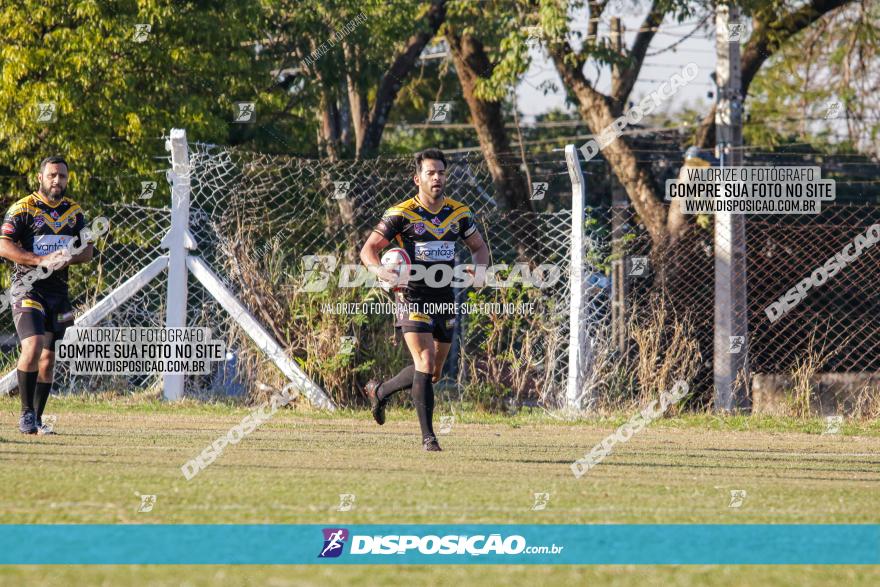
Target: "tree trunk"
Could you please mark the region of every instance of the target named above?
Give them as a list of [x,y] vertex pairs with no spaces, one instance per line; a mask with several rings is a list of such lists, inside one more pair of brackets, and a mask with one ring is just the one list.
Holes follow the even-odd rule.
[[456,71],[477,133],[482,152],[495,185],[497,202],[500,211],[518,210],[531,211],[530,188],[520,167],[520,160],[512,153],[509,138],[505,129],[501,102],[484,100],[477,97],[475,91],[479,79],[491,76],[493,67],[488,58],[481,42],[469,34],[459,36],[448,28],[446,37],[451,49]]
[[424,23],[419,22],[419,27],[424,27],[408,39],[404,49],[393,61],[381,79],[362,139],[357,145],[357,157],[372,157],[377,154],[389,113],[404,82],[414,68],[423,49],[429,43],[445,20],[446,14],[445,0],[433,0],[426,14]]
[[[635,210],[644,224],[655,246],[662,246],[667,242],[666,212],[660,200],[655,196],[649,172],[638,165],[637,155],[622,135],[605,147],[602,152],[612,170],[626,190]],[[564,85],[570,89],[577,99],[579,112],[593,134],[599,134],[612,123],[614,119],[609,98],[596,91],[584,77],[580,67],[565,60],[567,52],[558,47],[550,52],[555,65],[561,77]]]
[[333,161],[338,160],[340,155],[339,149],[340,145],[339,126],[339,114],[335,100],[331,93],[325,88],[321,91],[320,107],[321,125],[319,150],[324,150],[328,158]]
[[368,103],[366,95],[360,85],[360,65],[359,52],[357,47],[344,42],[343,49],[346,61],[349,65],[346,72],[346,82],[348,101],[352,124],[355,134],[354,145],[363,145],[368,119]]

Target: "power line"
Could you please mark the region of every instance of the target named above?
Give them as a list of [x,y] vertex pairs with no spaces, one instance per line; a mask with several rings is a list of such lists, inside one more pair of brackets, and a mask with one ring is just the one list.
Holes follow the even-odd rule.
[[[598,135],[592,134],[582,134],[578,135],[555,137],[548,139],[528,141],[523,142],[524,145],[531,145],[561,142],[568,142],[576,140],[595,139]],[[662,127],[639,129],[624,131],[620,133],[622,135],[633,136],[663,132],[670,132],[679,130],[686,127],[681,126],[679,127]],[[480,151],[482,147],[472,147],[456,149],[444,149],[444,153],[454,154]],[[511,144],[518,145],[519,143],[515,141]],[[512,154],[518,154],[514,152],[509,152]]]
[[674,43],[660,50],[645,54],[646,57],[650,57],[662,54],[668,51],[677,49],[675,48],[684,42],[698,31],[705,23],[709,17],[708,13],[695,27],[690,33]]

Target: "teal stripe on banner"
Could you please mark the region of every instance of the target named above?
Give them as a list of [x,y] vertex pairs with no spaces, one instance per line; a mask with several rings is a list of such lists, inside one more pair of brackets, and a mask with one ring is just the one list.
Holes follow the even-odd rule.
[[880,525],[351,525],[343,526],[321,525],[0,525],[0,564],[880,564]]

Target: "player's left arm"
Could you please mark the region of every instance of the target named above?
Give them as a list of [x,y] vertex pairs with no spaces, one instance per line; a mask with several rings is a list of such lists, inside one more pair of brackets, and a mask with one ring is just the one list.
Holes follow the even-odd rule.
[[486,268],[489,262],[489,252],[488,247],[481,235],[473,218],[472,212],[466,206],[459,221],[459,233],[471,252],[472,262],[474,269],[468,271],[474,278],[473,287],[483,287],[485,284]]
[[69,265],[86,263],[92,260],[94,253],[94,245],[90,242],[81,252],[71,256],[69,263]]
[[[74,249],[78,252],[71,255],[67,265],[82,264],[91,261],[94,255],[94,246],[91,240],[86,229],[86,220],[83,212],[77,212],[75,230],[78,236],[74,237],[77,245]],[[82,238],[90,238],[82,248]]]
[[[69,250],[65,249],[46,256],[41,263],[49,266],[56,270],[65,268],[71,265],[87,263],[93,258],[94,250],[93,244],[89,243],[83,250],[75,254],[71,254]],[[54,254],[59,256],[53,259]]]
[[[474,287],[483,287],[485,284],[486,268],[489,262],[489,252],[488,247],[478,230],[474,230],[472,234],[464,239],[465,244],[468,246],[471,252],[472,261],[476,268],[474,276]],[[482,271],[478,270],[482,267]]]

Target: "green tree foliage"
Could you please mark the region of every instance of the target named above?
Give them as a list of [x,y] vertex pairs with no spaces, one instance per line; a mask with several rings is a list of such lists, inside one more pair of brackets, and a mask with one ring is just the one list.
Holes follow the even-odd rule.
[[309,125],[320,132],[320,155],[333,157],[374,154],[399,92],[409,80],[415,68],[418,55],[433,36],[446,14],[440,1],[394,0],[267,0],[270,16],[267,50],[286,77],[280,83],[291,88],[297,102],[308,105],[312,113]]
[[[194,140],[226,143],[234,139],[233,101],[256,101],[258,111],[269,98],[260,92],[270,85],[267,63],[261,63],[247,42],[254,39],[263,19],[257,0],[221,0],[213,2],[178,2],[170,0],[110,1],[25,0],[0,4],[0,27],[5,41],[0,49],[0,172],[5,177],[3,197],[19,197],[23,189],[32,187],[40,158],[61,152],[71,164],[71,191],[86,202],[110,193],[113,201],[131,200],[127,192],[146,179],[159,179],[157,158],[166,155],[161,137],[172,127],[184,127]],[[40,104],[55,103],[52,121],[39,121]],[[138,32],[136,25],[149,25],[151,30]]]

